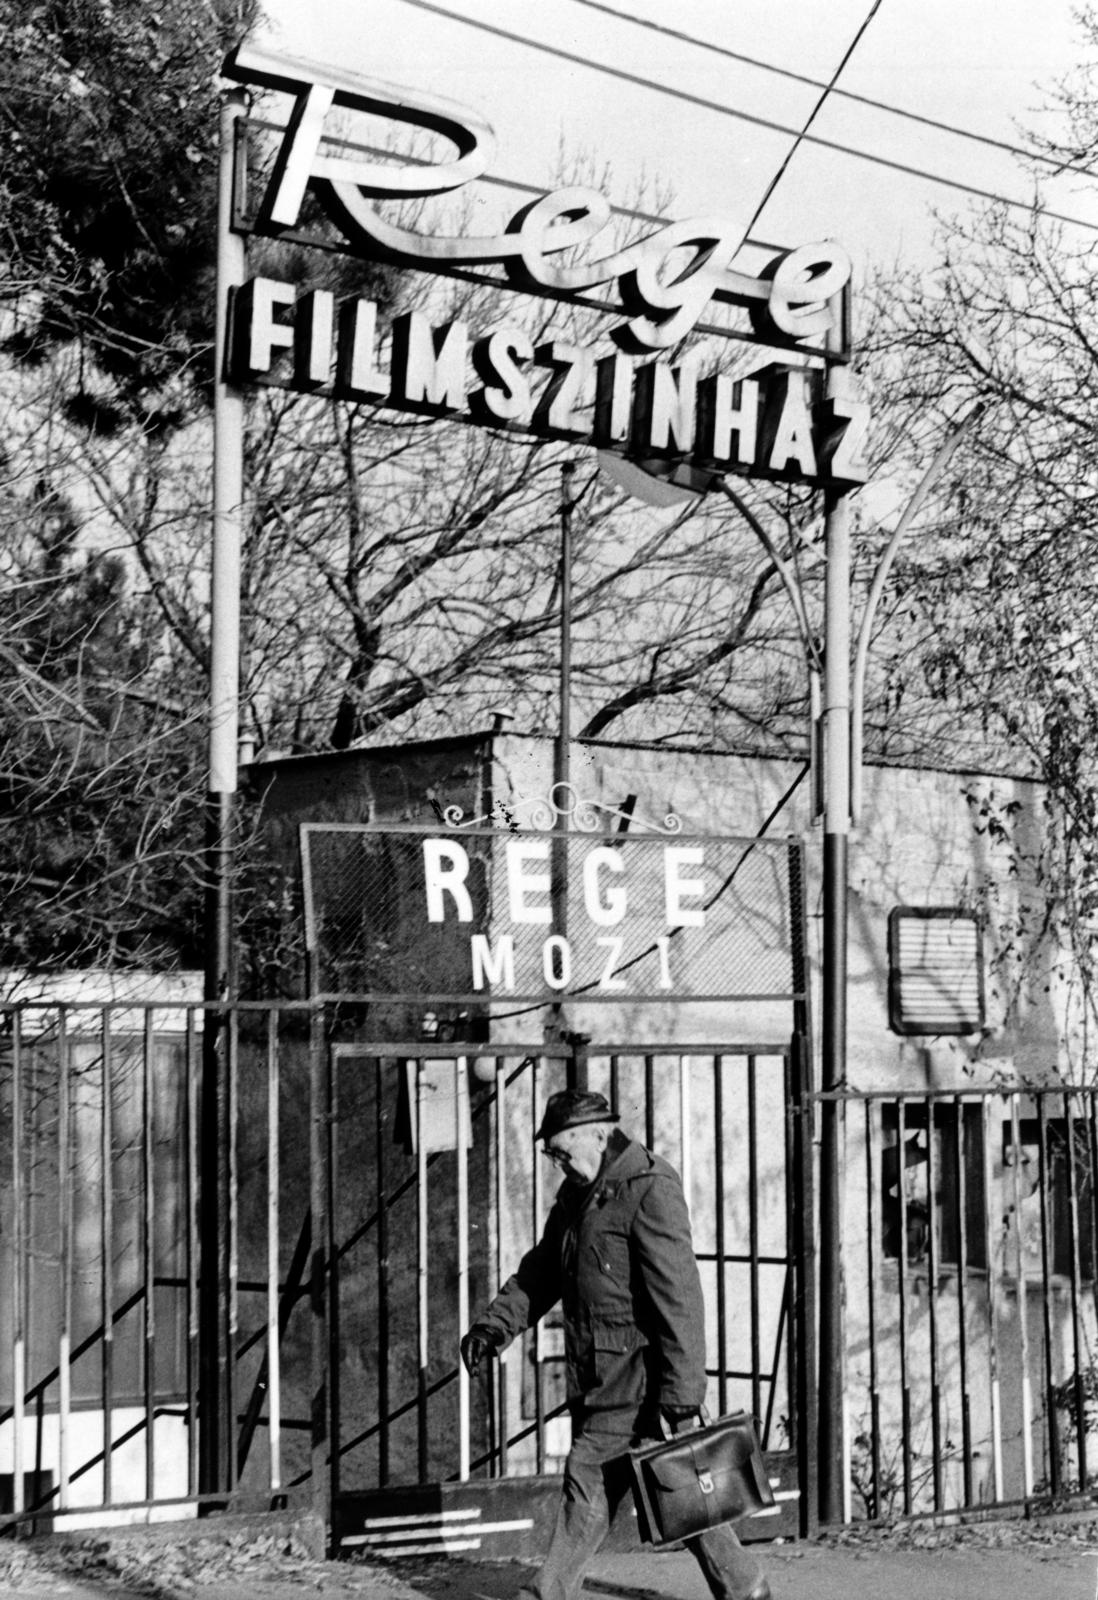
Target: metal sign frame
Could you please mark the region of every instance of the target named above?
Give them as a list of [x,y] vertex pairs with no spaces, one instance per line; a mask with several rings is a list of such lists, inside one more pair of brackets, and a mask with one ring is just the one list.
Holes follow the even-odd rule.
[[[799,839],[685,834],[675,830],[619,834],[474,827],[451,829],[396,824],[308,823],[299,825],[306,953],[313,1001],[363,1001],[423,1005],[456,1004],[489,1010],[499,1005],[626,1004],[805,1001],[804,848]],[[358,939],[368,939],[366,904],[377,917],[378,974],[392,962],[404,982],[365,981],[361,987],[329,988],[319,903],[322,897],[316,850],[325,835],[390,843],[422,844],[424,911],[417,919],[411,910],[410,883],[402,875],[387,898],[376,881],[363,889],[342,919]],[[726,918],[734,883],[751,858],[765,855],[768,875],[780,875],[777,892],[734,907],[735,923],[706,919],[718,905]],[[755,983],[684,982],[682,973],[704,960],[706,971],[749,972]],[[633,883],[643,873],[650,901],[625,934],[613,931],[626,923],[630,869]],[[461,947],[462,925],[469,930],[468,984],[438,982]],[[501,910],[504,882],[514,904],[516,879],[521,922]],[[776,923],[766,930],[782,947],[767,946],[757,925],[768,910]],[[654,883],[662,896],[663,922],[650,900]],[[408,985],[407,978],[421,963],[426,981]],[[784,967],[780,980],[758,981],[777,965]],[[343,863],[336,879],[345,894],[349,868]],[[540,957],[544,982],[528,981]],[[629,979],[639,967],[645,975],[636,988]],[[663,850],[663,862],[645,860]],[[579,854],[581,871],[569,871]]]

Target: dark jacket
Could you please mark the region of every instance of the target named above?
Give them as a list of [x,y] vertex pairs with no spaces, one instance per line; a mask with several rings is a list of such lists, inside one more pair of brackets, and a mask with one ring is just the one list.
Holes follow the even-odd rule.
[[540,1239],[477,1322],[508,1343],[558,1303],[562,1303],[569,1400],[592,1410],[632,1410],[659,1405],[700,1406],[706,1391],[704,1306],[682,1182],[668,1162],[614,1130],[598,1177],[589,1187],[563,1182]]

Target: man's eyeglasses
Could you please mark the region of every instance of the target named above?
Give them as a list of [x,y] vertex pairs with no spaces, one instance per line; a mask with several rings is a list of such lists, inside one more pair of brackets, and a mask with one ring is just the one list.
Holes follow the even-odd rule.
[[569,1158],[570,1152],[564,1149],[552,1147],[547,1145],[543,1147],[543,1155],[557,1165],[561,1164]]

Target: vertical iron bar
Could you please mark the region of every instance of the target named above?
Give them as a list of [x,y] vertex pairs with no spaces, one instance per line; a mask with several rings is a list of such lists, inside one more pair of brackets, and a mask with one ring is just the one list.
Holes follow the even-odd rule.
[[340,1192],[339,1171],[339,1106],[341,1058],[336,1050],[329,1048],[326,1055],[325,1141],[327,1184],[326,1219],[328,1372],[329,1487],[333,1497],[340,1492],[342,1459],[340,1434],[341,1356],[340,1291],[341,1257],[339,1242],[338,1196]]
[[12,1144],[13,1250],[14,1299],[13,1314],[13,1464],[12,1509],[16,1515],[24,1511],[24,1443],[26,1364],[26,1325],[27,1305],[25,1284],[26,1232],[24,1179],[22,1156],[24,1097],[22,1033],[22,1012],[16,1008],[12,1013]]
[[620,1110],[620,1069],[619,1065],[620,1059],[616,1053],[610,1056],[609,1081],[609,1102],[612,1110],[617,1114]]
[[[197,1390],[201,1360],[200,1323],[201,1286],[199,1281],[201,1238],[201,1217],[199,1207],[199,1045],[193,1008],[187,1008],[185,1031],[186,1117],[186,1165],[185,1169],[187,1362],[188,1384],[187,1413],[188,1441],[188,1494],[197,1494],[199,1485],[199,1418]],[[106,1074],[106,1048],[104,1058]]]
[[1089,1282],[1098,1286],[1098,1098],[1093,1089],[1087,1089],[1085,1100],[1089,1183],[1090,1187],[1090,1245]]
[[[65,1006],[59,1007],[58,1161],[60,1308],[58,1366],[59,1376],[57,1502],[59,1509],[67,1509],[69,1500],[71,1397],[72,1299],[72,1241],[73,1213],[71,1129],[71,1067],[67,1012]],[[35,1499],[41,1495],[41,1462],[36,1464]]]
[[655,1132],[656,1124],[654,1100],[655,1096],[655,1082],[654,1057],[647,1054],[644,1059],[645,1123],[645,1144],[648,1149],[653,1149],[655,1144]]
[[971,1406],[969,1377],[967,1312],[968,1290],[968,1191],[966,1161],[967,1145],[964,1104],[959,1096],[953,1096],[955,1161],[958,1176],[957,1199],[957,1294],[958,1316],[958,1365],[961,1405],[963,1496],[965,1508],[974,1505],[972,1459]]
[[1041,1265],[1046,1427],[1050,1488],[1054,1498],[1060,1496],[1062,1485],[1062,1470],[1059,1419],[1055,1393],[1052,1315],[1051,1256],[1051,1213],[1049,1187],[1047,1096],[1037,1090],[1038,1130],[1038,1171],[1040,1206]]
[[[504,1280],[504,1248],[503,1237],[504,1219],[508,1212],[506,1173],[506,1111],[505,1102],[507,1074],[504,1062],[497,1059],[495,1066],[494,1172],[495,1180],[495,1282],[500,1285]],[[496,1451],[496,1474],[506,1476],[508,1451],[506,1394],[508,1373],[506,1353],[497,1362],[493,1382],[489,1384],[491,1414],[489,1419],[491,1444]]]
[[[998,1504],[1004,1497],[1001,1385],[998,1348],[999,1292],[995,1250],[997,1242],[993,1229],[993,1199],[990,1154],[994,1146],[991,1124],[993,1105],[985,1097],[980,1106],[982,1148],[985,1154],[983,1165],[983,1181],[985,1248],[987,1271],[986,1321],[987,1325],[990,1416],[992,1447],[993,1500]],[[996,1131],[1000,1145],[1003,1125],[1002,1107],[1000,1102]]]
[[814,1536],[819,1524],[821,1498],[817,1457],[818,1433],[817,1377],[818,1373],[816,1210],[814,1139],[816,1119],[813,1085],[804,871],[804,845],[791,840],[787,853],[793,1001],[793,1026],[788,1059],[792,1182],[788,1184],[787,1229],[792,1277],[790,1359],[790,1409],[800,1497],[799,1531],[802,1537]]
[[272,1007],[267,1016],[267,1305],[266,1349],[268,1376],[268,1420],[269,1426],[268,1459],[269,1486],[272,1491],[281,1488],[281,1382],[279,1316],[280,1194],[280,1062],[277,1013]]
[[41,1362],[35,1362],[35,1350],[45,1345],[49,1324],[35,1314],[46,1279],[44,1269],[48,1241],[43,1237],[47,1226],[43,1199],[34,1178],[44,1160],[48,1160],[46,1122],[48,1115],[46,1097],[52,1076],[45,1051],[32,1051],[30,1085],[32,1096],[28,1105],[27,1145],[25,1149],[27,1210],[27,1264],[26,1281],[28,1374],[27,1400],[34,1396],[34,1462],[30,1478],[41,1466],[44,1418],[44,1389],[32,1381]]
[[155,1498],[155,1400],[156,1378],[155,1351],[156,1316],[155,1295],[155,1191],[152,1065],[153,1043],[153,1013],[150,1008],[145,1014],[142,1045],[141,1088],[142,1122],[141,1162],[143,1197],[143,1384],[145,1497],[150,1501]]
[[390,1254],[384,1104],[385,1081],[384,1060],[379,1056],[376,1063],[375,1130],[376,1208],[378,1217],[377,1240],[378,1366],[377,1380],[378,1390],[379,1442],[378,1476],[379,1486],[385,1487],[390,1483],[391,1411],[389,1380],[389,1352],[391,1337],[390,1314]]
[[748,1059],[748,1173],[749,1243],[751,1407],[753,1417],[761,1417],[760,1367],[761,1363],[760,1328],[759,1216],[758,1211],[759,1182],[758,1159],[757,1076],[757,1058],[752,1054]]
[[769,1449],[772,1422],[777,1392],[777,1375],[780,1369],[780,1353],[788,1319],[790,1296],[790,1277],[787,1271],[780,1300],[774,1347],[774,1365],[768,1377],[768,1394],[765,1412],[762,1416],[759,1438],[761,1447],[764,1453]]
[[1084,1357],[1079,1296],[1081,1280],[1081,1263],[1076,1155],[1076,1131],[1073,1093],[1067,1091],[1064,1097],[1067,1140],[1068,1178],[1068,1215],[1070,1240],[1073,1373],[1073,1403],[1077,1456],[1077,1487],[1080,1492],[1086,1492],[1088,1481],[1086,1434],[1085,1391],[1083,1375]]
[[[785,1113],[784,1121],[785,1203],[783,1219],[786,1278],[785,1296],[788,1307],[788,1333],[786,1349],[787,1429],[788,1443],[798,1457],[798,1474],[800,1469],[799,1436],[803,1431],[803,1419],[798,1418],[801,1407],[802,1329],[802,1280],[805,1267],[798,1230],[803,1224],[804,1211],[799,1160],[799,1127],[801,1119],[801,1084],[796,1035],[782,1055],[782,1072]],[[805,1500],[804,1484],[798,1475],[798,1487],[801,1500]],[[774,1377],[776,1391],[779,1365],[776,1353]],[[803,1515],[807,1508],[802,1502],[800,1531],[804,1534]]]
[[225,1183],[223,1206],[226,1230],[225,1245],[225,1286],[224,1297],[226,1324],[223,1338],[224,1390],[227,1412],[227,1442],[225,1456],[226,1485],[230,1488],[235,1486],[237,1476],[236,1419],[237,1413],[235,1355],[239,1339],[239,1166],[238,1143],[240,1054],[239,1049],[239,1014],[233,1006],[228,1017],[226,1104],[224,1133],[225,1153],[223,1164]]
[[875,1215],[876,1179],[876,1131],[873,1102],[867,1098],[864,1104],[867,1197],[866,1226],[869,1360],[870,1438],[870,1465],[872,1488],[872,1510],[866,1510],[872,1518],[881,1516],[880,1397],[876,1315],[876,1267],[877,1257]]
[[912,1510],[912,1482],[911,1395],[908,1356],[907,1298],[908,1251],[906,1177],[906,1103],[901,1095],[896,1101],[897,1111],[899,1230],[899,1369],[901,1392],[901,1445],[904,1515],[910,1515]]
[[817,1281],[817,1256],[815,1246],[815,1200],[813,1146],[814,1109],[810,1047],[807,1030],[797,1027],[791,1042],[793,1145],[795,1184],[788,1227],[796,1285],[792,1300],[792,1313],[796,1323],[796,1333],[789,1343],[796,1362],[791,1371],[791,1391],[796,1401],[793,1411],[794,1441],[797,1455],[800,1502],[799,1531],[804,1538],[815,1534],[819,1516],[818,1467],[815,1450],[817,1435],[817,1372],[818,1342],[816,1337]]
[[[801,1314],[798,1302],[801,1263],[798,1258],[793,1218],[800,1202],[796,1149],[796,1119],[798,1115],[798,1088],[793,1049],[785,1049],[781,1056],[782,1089],[785,1114],[783,1121],[783,1145],[784,1173],[783,1252],[785,1259],[785,1282],[783,1300],[786,1322],[785,1370],[786,1390],[787,1443],[795,1452],[797,1447],[797,1423],[793,1420],[799,1407],[799,1377],[800,1355],[798,1322]],[[771,1417],[775,1407],[781,1370],[781,1344],[779,1340],[776,1346],[770,1393],[768,1398],[766,1438],[769,1443]],[[803,1486],[798,1481],[798,1488],[803,1494]]]
[[[309,1104],[310,1108],[310,1227],[308,1232],[310,1259],[311,1372],[310,1419],[310,1467],[312,1511],[326,1523],[330,1520],[330,1440],[328,1432],[329,1344],[327,1334],[327,1263],[325,1255],[329,1233],[327,1216],[328,1192],[327,1172],[328,1132],[326,1126],[328,1057],[325,1014],[321,1004],[314,1004],[310,1012]],[[310,992],[316,992],[310,981]]]
[[[32,1506],[41,1496],[43,1481],[43,1456],[45,1405],[45,1386],[38,1386],[35,1401],[35,1453],[34,1466],[31,1482],[31,1500]],[[29,1525],[32,1536],[37,1530],[37,1523],[33,1519]]]
[[[541,1352],[541,1321],[535,1323],[531,1333],[533,1368],[536,1451],[536,1464],[538,1475],[544,1474],[546,1470],[545,1408]],[[542,1201],[542,1178],[540,1153],[535,1142],[532,1183],[532,1239],[537,1240],[540,1236]],[[535,1057],[531,1069],[531,1092],[532,1128],[539,1127],[539,1059]]]
[[417,1179],[416,1183],[417,1213],[416,1245],[417,1249],[417,1372],[418,1376],[417,1403],[419,1482],[429,1482],[428,1383],[429,1348],[429,1293],[428,1260],[429,1252],[428,1169],[424,1122],[423,1060],[417,1057],[414,1064],[415,1082],[416,1140]]
[[101,1267],[101,1318],[103,1330],[101,1373],[103,1424],[103,1504],[110,1507],[113,1496],[113,1368],[114,1346],[113,1313],[114,1294],[113,1121],[112,1046],[111,1012],[105,1007],[102,1013],[102,1104],[100,1161],[102,1174],[101,1201],[102,1260]]
[[930,1369],[931,1442],[932,1454],[931,1473],[935,1512],[942,1509],[943,1487],[941,1422],[941,1382],[938,1321],[939,1235],[940,1219],[937,1195],[938,1171],[936,1102],[928,1098],[925,1102],[927,1133],[928,1312]]
[[[462,1088],[467,1084],[465,1057],[454,1057],[453,1072],[456,1158],[457,1288],[457,1323],[462,1332],[469,1324],[469,1224],[468,1157]],[[461,1481],[468,1481],[471,1461],[469,1376],[463,1363],[458,1360],[458,1476]]]
[[723,1058],[716,1054],[713,1058],[714,1076],[715,1247],[716,1265],[718,1401],[719,1415],[725,1415],[728,1411],[726,1344],[727,1337],[726,1248],[724,1175],[725,1171],[724,1130]]
[[1016,1264],[1016,1287],[1021,1363],[1023,1470],[1024,1497],[1028,1499],[1032,1492],[1034,1482],[1032,1452],[1032,1396],[1029,1363],[1028,1316],[1028,1291],[1021,1222],[1021,1146],[1019,1096],[1016,1092],[1010,1096],[1012,1150],[1013,1206],[1012,1211]]
[[1096,1124],[1096,1113],[1098,1102],[1093,1087],[1088,1087],[1084,1092],[1083,1109],[1086,1150],[1086,1165],[1084,1183],[1089,1195],[1087,1210],[1087,1229],[1089,1237],[1089,1259],[1085,1266],[1090,1287],[1087,1305],[1093,1305],[1098,1287],[1098,1128]]

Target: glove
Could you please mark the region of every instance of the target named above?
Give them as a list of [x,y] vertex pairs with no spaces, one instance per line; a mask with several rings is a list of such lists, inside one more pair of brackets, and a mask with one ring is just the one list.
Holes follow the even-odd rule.
[[496,1333],[480,1325],[474,1325],[460,1341],[460,1356],[470,1376],[475,1375],[484,1359],[497,1353],[501,1341]]
[[690,1408],[670,1406],[664,1406],[661,1410],[672,1434],[676,1435],[696,1430],[701,1427],[701,1417],[697,1408]]

